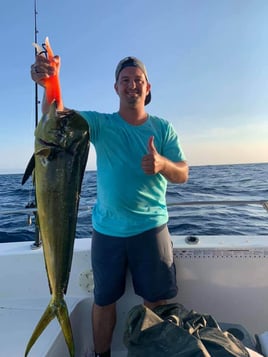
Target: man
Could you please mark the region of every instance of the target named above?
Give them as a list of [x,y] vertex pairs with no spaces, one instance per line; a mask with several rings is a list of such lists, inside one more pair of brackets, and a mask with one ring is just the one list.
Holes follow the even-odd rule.
[[[144,64],[135,57],[125,57],[116,67],[114,88],[119,97],[119,112],[111,114],[83,111],[79,113],[88,121],[90,128],[90,140],[95,146],[97,157],[97,201],[93,211],[92,264],[95,284],[92,316],[95,356],[109,357],[113,331],[116,320],[116,302],[124,293],[127,267],[131,271],[135,293],[142,297],[146,306],[150,308],[165,304],[167,299],[173,298],[177,293],[175,266],[173,262],[172,245],[167,226],[168,216],[165,197],[167,181],[174,183],[184,183],[188,178],[188,167],[176,133],[172,125],[165,120],[148,114],[144,107],[151,101],[151,87]],[[32,79],[44,87],[44,79],[55,74],[55,67],[44,56],[37,56],[31,72]],[[43,112],[48,112],[48,105],[44,95]],[[58,57],[54,60],[59,61]]]

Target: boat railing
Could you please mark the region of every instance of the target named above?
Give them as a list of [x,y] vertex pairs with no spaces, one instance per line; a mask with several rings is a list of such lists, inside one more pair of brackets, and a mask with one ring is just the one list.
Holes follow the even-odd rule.
[[[253,205],[261,205],[268,213],[268,200],[201,200],[191,201],[172,202],[168,202],[167,205],[168,207],[185,206],[219,206],[217,205],[226,206],[230,206]],[[0,215],[25,214],[27,215],[36,214],[38,208],[34,207],[26,207],[28,208],[16,209],[4,210],[0,210]],[[79,211],[91,211],[92,206],[85,205],[79,206]]]
[[[167,203],[167,207],[192,206],[196,207],[203,206],[230,206],[253,205],[261,205],[268,213],[268,200],[205,200],[203,201],[191,201],[171,202]],[[27,205],[26,207],[22,209],[0,210],[0,215],[7,215],[26,214],[28,217],[28,224],[31,224],[31,215],[37,216],[37,207]],[[42,244],[42,240],[40,234],[39,228],[35,223],[35,238],[34,242],[31,246],[32,249],[36,249],[40,248]],[[91,211],[92,207],[85,205],[80,205],[79,211]]]
[[185,201],[172,203],[168,203],[168,206],[172,207],[173,206],[210,206],[219,205],[230,206],[251,205],[261,205],[268,213],[268,200],[209,200],[205,201]]

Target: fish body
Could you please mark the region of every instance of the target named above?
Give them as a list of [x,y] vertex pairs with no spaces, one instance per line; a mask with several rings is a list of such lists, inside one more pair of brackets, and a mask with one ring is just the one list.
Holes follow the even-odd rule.
[[45,263],[51,295],[51,299],[44,313],[36,327],[30,339],[25,352],[26,357],[37,339],[52,319],[57,318],[60,324],[69,350],[70,356],[74,357],[74,344],[67,306],[64,299],[67,289],[72,260],[80,192],[89,150],[89,128],[87,122],[75,111],[57,112],[57,105],[54,101],[50,107],[49,113],[44,115],[37,126],[35,133],[35,177],[36,197],[38,213],[38,222],[42,240]]

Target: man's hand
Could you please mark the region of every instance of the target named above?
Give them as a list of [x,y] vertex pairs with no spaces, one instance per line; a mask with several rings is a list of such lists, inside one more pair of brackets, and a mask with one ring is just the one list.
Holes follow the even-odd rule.
[[46,80],[50,78],[52,76],[59,75],[60,67],[60,57],[56,56],[51,60],[48,59],[42,55],[38,55],[37,54],[35,63],[31,66],[31,76],[34,81],[40,85],[44,87],[45,87]]
[[143,156],[141,165],[143,170],[145,174],[149,175],[153,175],[159,173],[161,173],[169,182],[176,183],[183,183],[187,181],[188,177],[188,173],[189,169],[187,163],[184,161],[177,162],[173,162],[169,160],[163,156],[159,154],[154,144],[154,136],[150,136],[148,143],[148,154]]
[[156,174],[162,170],[163,166],[164,159],[157,151],[154,144],[154,136],[149,137],[148,146],[148,154],[145,155],[142,159],[142,168],[145,173],[149,175],[151,175]]

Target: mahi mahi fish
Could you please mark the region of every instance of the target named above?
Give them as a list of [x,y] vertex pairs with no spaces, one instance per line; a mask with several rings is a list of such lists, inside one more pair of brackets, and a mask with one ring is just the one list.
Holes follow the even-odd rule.
[[[81,187],[89,150],[89,126],[82,116],[72,110],[59,111],[59,103],[61,102],[58,72],[55,77],[45,83],[47,97],[50,108],[48,113],[43,115],[35,131],[35,146],[34,159],[30,161],[32,166],[34,160],[34,176],[38,214],[37,218],[42,240],[44,257],[51,296],[51,300],[36,327],[26,347],[25,353],[26,357],[38,338],[50,322],[57,316],[60,325],[71,357],[75,356],[73,336],[67,307],[64,297],[67,291],[68,284],[72,261],[79,201]],[[52,59],[53,54],[47,38],[46,42],[49,58]],[[23,183],[27,179],[28,173],[23,179]]]
[[87,122],[77,113],[73,111],[61,112],[56,112],[56,102],[50,105],[49,113],[43,116],[38,125],[35,132],[35,180],[38,221],[42,240],[45,263],[51,295],[51,299],[44,313],[36,327],[26,347],[25,356],[27,356],[34,343],[52,319],[57,318],[61,326],[64,337],[68,347],[70,356],[74,357],[74,344],[67,306],[64,299],[67,289],[72,260],[80,191],[88,155],[89,147],[89,128]]

